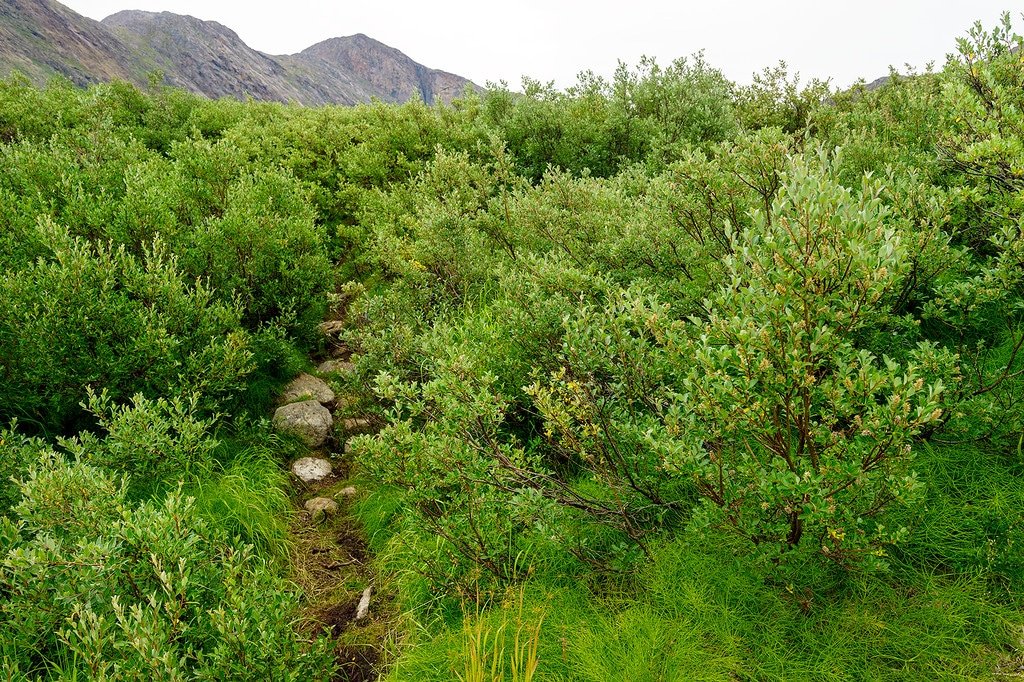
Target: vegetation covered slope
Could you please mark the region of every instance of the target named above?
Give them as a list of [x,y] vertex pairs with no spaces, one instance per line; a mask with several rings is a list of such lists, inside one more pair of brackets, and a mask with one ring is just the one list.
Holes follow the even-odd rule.
[[664,67],[647,60],[607,81],[588,75],[565,93],[528,80],[522,95],[499,89],[434,108],[418,103],[318,109],[201,99],[170,88],[144,93],[118,82],[79,90],[60,80],[41,90],[15,78],[0,85],[0,418],[8,425],[0,438],[0,660],[9,679],[330,679],[338,665],[328,634],[298,622],[305,598],[289,581],[284,461],[295,445],[271,432],[266,417],[274,393],[321,351],[317,323],[335,317],[356,363],[352,383],[383,428],[345,443],[361,494],[354,508],[376,560],[375,598],[394,613],[377,672],[392,680],[997,679],[1022,670],[1022,370],[1024,61],[1008,21],[992,30],[975,27],[943,69],[837,94],[820,82],[802,86],[779,66],[738,87],[698,56]]

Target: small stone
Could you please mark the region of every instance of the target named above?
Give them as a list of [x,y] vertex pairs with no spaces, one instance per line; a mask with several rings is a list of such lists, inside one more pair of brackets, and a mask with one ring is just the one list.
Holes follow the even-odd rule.
[[337,495],[345,497],[355,496],[358,490],[353,486],[348,486],[338,491]]
[[280,398],[281,403],[290,403],[312,399],[322,403],[332,403],[335,399],[335,395],[331,388],[321,379],[306,373],[302,373],[285,388]]
[[364,619],[368,614],[372,592],[372,586],[368,586],[364,590],[358,603],[355,618],[356,621]]
[[356,367],[354,363],[344,360],[333,359],[322,362],[317,368],[318,372],[322,374],[339,374],[346,375],[354,373]]
[[336,335],[344,330],[346,325],[343,320],[330,320],[322,323],[318,326],[322,333],[326,335]]
[[293,462],[291,469],[292,473],[305,483],[317,482],[331,475],[332,469],[330,462],[321,458],[305,457]]
[[351,455],[353,451],[353,447],[350,441],[346,441],[343,447],[343,454],[347,455]]
[[321,497],[317,497],[308,500],[304,503],[304,507],[312,516],[316,517],[321,515],[326,516],[333,514],[338,510],[338,505],[335,501],[328,498]]
[[342,428],[345,434],[352,435],[370,433],[373,429],[371,421],[367,418],[347,418],[342,421]]
[[272,421],[274,426],[278,431],[296,436],[302,440],[307,446],[315,448],[323,446],[330,437],[333,426],[333,418],[330,412],[316,400],[307,400],[281,406],[275,412]]

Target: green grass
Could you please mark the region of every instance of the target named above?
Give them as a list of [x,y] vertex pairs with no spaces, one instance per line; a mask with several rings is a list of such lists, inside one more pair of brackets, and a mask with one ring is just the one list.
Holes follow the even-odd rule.
[[354,477],[354,483],[359,490],[371,489],[371,495],[361,495],[355,501],[352,507],[352,514],[360,522],[366,535],[369,548],[375,553],[380,553],[385,550],[396,533],[396,525],[399,519],[401,510],[401,500],[396,491],[380,486],[375,486],[369,479]]
[[200,478],[192,484],[188,493],[195,497],[197,510],[210,521],[255,547],[258,553],[267,560],[284,563],[288,556],[287,516],[290,512],[290,504],[286,489],[287,477],[273,452],[265,447],[250,447],[239,452],[219,471],[214,473],[207,479]]
[[937,572],[985,576],[1009,598],[1024,578],[1024,462],[1015,451],[1002,451],[966,445],[937,447],[926,446],[919,448],[916,455],[915,468],[922,479],[928,482],[928,490],[922,505],[902,512],[897,521],[913,529],[909,539],[897,548],[894,557],[901,563]]
[[979,679],[990,675],[1001,655],[1014,644],[1012,624],[1021,618],[1017,610],[997,602],[980,579],[945,577],[923,572],[904,574],[899,581],[876,576],[853,575],[821,586],[790,590],[769,584],[719,548],[712,550],[677,540],[664,548],[639,582],[644,586],[638,597],[658,614],[681,627],[695,630],[706,645],[724,655],[722,660],[740,663],[735,673],[743,679],[787,680],[792,679]]
[[[917,467],[932,489],[924,506],[904,511],[898,519],[913,524],[912,538],[893,557],[892,573],[881,575],[850,573],[828,568],[802,572],[799,586],[770,581],[742,557],[742,548],[682,535],[664,537],[652,560],[616,581],[600,583],[586,579],[571,562],[541,561],[518,597],[501,599],[491,592],[481,605],[438,598],[418,563],[433,550],[414,531],[393,493],[371,487],[354,508],[365,527],[387,587],[404,613],[405,635],[391,653],[396,659],[387,680],[449,680],[464,673],[483,632],[489,633],[491,645],[512,611],[542,614],[537,680],[632,681],[721,680],[985,680],[1020,659],[1021,625],[1024,615],[1006,587],[1020,579],[1015,569],[992,573],[991,546],[1000,546],[1001,565],[1012,567],[1016,543],[1007,533],[1017,526],[1024,504],[1024,486],[1010,461],[998,466],[992,455],[972,448],[921,449]],[[463,618],[466,612],[478,633],[475,639]]]
[[[501,601],[479,615],[484,632],[508,638],[509,628],[501,625],[518,610],[544,620],[540,631],[538,680],[577,680],[597,682],[659,682],[693,680],[990,680],[999,663],[1014,657],[1021,613],[993,598],[982,581],[969,578],[950,578],[922,573],[898,584],[875,577],[859,577],[829,593],[796,595],[768,584],[722,551],[677,540],[660,549],[654,562],[638,575],[633,588],[601,596],[582,588],[551,587],[542,575],[523,585],[523,598]],[[388,680],[448,680],[464,671],[478,643],[460,622],[412,624]],[[507,656],[512,644],[506,640],[503,648]]]

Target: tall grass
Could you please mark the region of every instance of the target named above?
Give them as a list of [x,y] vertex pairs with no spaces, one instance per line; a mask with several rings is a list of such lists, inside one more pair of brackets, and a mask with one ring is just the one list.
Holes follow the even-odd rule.
[[[484,618],[479,615],[464,618],[465,654],[464,671],[455,673],[462,682],[499,682],[507,679],[513,682],[533,682],[540,662],[539,650],[542,627],[545,615],[542,610],[534,620],[524,614],[524,593],[522,589],[515,599],[517,606],[515,610],[503,608],[499,611],[497,620]],[[509,611],[516,613],[514,623],[508,620]],[[513,640],[508,641],[509,631]]]
[[843,578],[823,573],[812,585],[789,589],[771,583],[736,556],[728,545],[710,545],[694,538],[676,537],[655,550],[653,562],[604,592],[583,583],[568,587],[564,576],[540,574],[511,592],[514,597],[466,615],[461,621],[446,620],[413,621],[388,680],[491,682],[496,681],[667,682],[697,680],[894,680],[991,680],[996,669],[1013,667],[1021,657],[1019,624],[1024,620],[1020,607],[1002,601],[982,579],[903,568],[900,576],[853,575]]
[[252,545],[263,558],[275,562],[286,562],[288,555],[287,521],[290,505],[286,491],[287,477],[269,448],[255,446],[241,451],[218,471],[214,472],[206,479],[200,478],[192,484],[189,494],[195,497],[197,510],[206,518]]

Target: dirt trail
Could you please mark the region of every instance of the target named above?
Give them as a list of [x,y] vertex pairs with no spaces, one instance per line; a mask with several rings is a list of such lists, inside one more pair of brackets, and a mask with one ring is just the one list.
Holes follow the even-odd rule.
[[[335,641],[334,650],[339,669],[334,679],[339,681],[362,682],[378,679],[382,662],[382,646],[388,633],[387,606],[384,596],[376,590],[372,560],[361,526],[351,514],[351,507],[360,492],[349,479],[352,458],[345,451],[345,442],[350,436],[374,430],[373,423],[353,412],[358,401],[355,395],[342,391],[324,405],[333,412],[334,425],[331,437],[323,447],[310,449],[302,456],[330,462],[331,472],[317,479],[304,480],[292,472],[292,499],[296,509],[290,525],[292,545],[292,578],[304,591],[303,626],[311,632],[327,632]],[[324,379],[336,390],[351,385],[350,351],[334,339],[341,326],[337,322],[321,325],[332,347],[331,358],[320,364],[317,376]],[[369,590],[369,610],[357,619],[358,602],[367,594]]]

